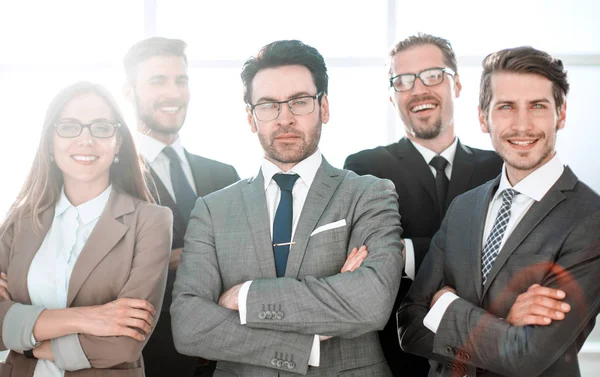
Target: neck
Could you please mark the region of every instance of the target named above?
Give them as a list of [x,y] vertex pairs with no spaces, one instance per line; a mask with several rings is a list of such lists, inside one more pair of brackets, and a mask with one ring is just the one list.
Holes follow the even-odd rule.
[[74,206],[78,206],[95,198],[107,189],[110,183],[108,179],[99,182],[87,183],[75,182],[68,179],[64,179],[64,188],[65,194],[69,201]]
[[166,133],[150,129],[145,124],[138,120],[138,129],[140,133],[147,135],[167,145],[171,145],[176,141],[179,136],[178,132],[174,133]]

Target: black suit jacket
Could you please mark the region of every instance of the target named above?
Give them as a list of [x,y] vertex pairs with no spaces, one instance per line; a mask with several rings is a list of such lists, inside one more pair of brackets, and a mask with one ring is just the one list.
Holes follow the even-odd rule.
[[[167,278],[167,284],[160,317],[153,334],[143,351],[147,377],[194,377],[199,363],[198,358],[182,355],[176,352],[172,337],[171,324],[171,319],[169,311],[172,300],[173,285],[176,275],[176,271],[169,270]],[[239,177],[234,167],[220,162],[189,153],[185,151],[186,156],[191,168],[197,194],[201,197],[228,186],[238,181]],[[183,247],[187,223],[178,211],[175,202],[158,176],[148,164],[148,169],[152,177],[149,186],[151,192],[157,203],[170,208],[173,213],[173,230],[172,249]],[[211,376],[214,363],[201,368],[206,369],[201,376]],[[205,360],[200,360],[200,365],[204,364]]]
[[[385,146],[359,152],[348,157],[344,165],[345,169],[352,170],[361,175],[369,174],[391,180],[395,185],[398,195],[399,209],[403,231],[402,237],[412,239],[415,256],[415,267],[417,272],[427,252],[432,238],[439,228],[442,220],[438,210],[435,179],[428,165],[413,144],[405,137],[398,142]],[[447,203],[451,203],[455,197],[496,177],[500,174],[503,162],[496,152],[471,148],[458,141],[448,192]],[[430,366],[425,359],[402,352],[398,339],[395,313],[411,285],[410,279],[403,279],[400,288],[391,317],[383,331],[379,333],[381,345],[387,360],[395,376],[408,376],[413,377],[426,376]]]
[[[490,201],[498,187],[499,178],[458,197],[451,205],[440,229],[432,241],[430,249],[410,291],[398,312],[398,322],[403,348],[433,360],[430,375],[448,377],[458,375],[489,377],[580,376],[577,354],[593,327],[600,308],[600,197],[578,179],[567,166],[559,179],[540,201],[533,204],[507,239],[492,267],[485,285],[482,284],[481,261],[484,228]],[[547,326],[512,326],[504,320],[518,296],[526,291],[533,284],[562,289],[566,294],[564,301],[572,306],[562,321],[555,321]],[[423,319],[428,312],[432,297],[444,285],[452,286],[460,297],[449,305],[435,334],[423,326]]]

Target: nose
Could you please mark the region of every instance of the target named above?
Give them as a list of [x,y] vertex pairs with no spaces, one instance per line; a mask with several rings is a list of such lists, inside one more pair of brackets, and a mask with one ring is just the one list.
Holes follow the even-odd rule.
[[84,146],[87,145],[92,145],[94,141],[94,137],[91,134],[90,129],[86,127],[87,128],[83,128],[81,134],[78,136],[76,141],[78,145]]
[[515,117],[513,123],[512,128],[517,131],[526,131],[531,129],[532,127],[531,115],[527,109],[519,108],[515,111]]
[[296,119],[294,114],[292,113],[290,108],[288,104],[284,103],[285,104],[281,104],[279,116],[278,116],[277,120],[279,125],[285,126],[294,124]]
[[168,82],[164,87],[164,92],[163,94],[167,97],[173,99],[180,99],[183,95],[183,91],[181,87],[175,82]]

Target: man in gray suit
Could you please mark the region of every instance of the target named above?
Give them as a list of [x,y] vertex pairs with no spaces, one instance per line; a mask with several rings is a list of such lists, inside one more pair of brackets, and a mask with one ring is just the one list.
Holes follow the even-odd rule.
[[394,187],[391,182],[334,168],[323,158],[318,148],[322,124],[329,120],[327,88],[328,78],[324,59],[317,50],[298,41],[276,41],[264,47],[244,64],[242,75],[250,130],[257,134],[264,151],[264,159],[258,175],[198,200],[188,226],[182,258],[175,285],[171,310],[175,345],[180,353],[219,360],[214,376],[286,376],[296,374],[316,376],[391,376],[378,341],[377,332],[385,325],[398,290],[403,264],[400,219]]
[[491,135],[492,144],[504,161],[504,169],[500,177],[458,197],[453,201],[409,292],[397,314],[402,349],[431,359],[430,376],[580,376],[577,354],[593,327],[600,307],[600,197],[576,177],[569,167],[563,166],[555,151],[557,131],[565,126],[567,93],[569,86],[562,62],[541,51],[527,46],[492,53],[483,62],[479,111],[481,129]]

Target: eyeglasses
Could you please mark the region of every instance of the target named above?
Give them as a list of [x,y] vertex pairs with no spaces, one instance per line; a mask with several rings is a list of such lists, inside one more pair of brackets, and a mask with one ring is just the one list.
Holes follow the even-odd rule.
[[402,92],[411,90],[414,87],[417,76],[425,86],[435,86],[441,84],[444,80],[444,73],[453,76],[456,74],[451,68],[442,68],[436,67],[424,70],[416,74],[410,73],[397,75],[389,79],[391,88],[392,86],[396,92]]
[[253,111],[257,119],[263,121],[269,121],[277,119],[281,113],[281,104],[287,104],[291,113],[298,116],[311,114],[315,109],[315,102],[324,92],[320,92],[313,96],[303,96],[284,101],[265,102],[254,105],[249,104],[251,111]]
[[84,124],[72,121],[63,121],[55,124],[56,132],[60,137],[67,138],[74,138],[79,136],[82,132],[84,128],[88,128],[92,136],[96,138],[111,138],[115,133],[117,128],[121,127],[121,125],[117,123],[116,124],[108,122],[99,122],[88,124]]

